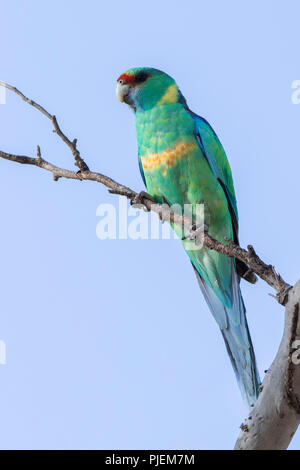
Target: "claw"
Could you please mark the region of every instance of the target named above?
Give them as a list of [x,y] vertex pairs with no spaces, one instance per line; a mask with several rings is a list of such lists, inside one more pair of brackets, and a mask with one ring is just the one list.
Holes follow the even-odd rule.
[[82,176],[81,178],[82,171],[80,170],[76,172],[76,173],[81,181],[82,181]]
[[135,208],[144,209],[145,212],[149,212],[149,210],[144,203],[144,199],[148,199],[156,203],[155,199],[145,191],[141,191],[130,201],[130,205]]
[[203,223],[199,225],[193,225],[190,230],[188,234],[183,237],[182,240],[186,240],[187,239],[191,240],[195,240],[195,242],[196,246],[200,246],[203,242],[203,235],[209,231],[208,226],[204,223]]

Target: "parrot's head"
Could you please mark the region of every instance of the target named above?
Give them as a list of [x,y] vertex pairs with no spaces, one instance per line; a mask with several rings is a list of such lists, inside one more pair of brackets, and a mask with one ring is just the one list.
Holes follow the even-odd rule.
[[133,68],[120,75],[117,81],[117,86],[116,93],[119,100],[126,103],[136,111],[141,110],[148,110],[152,108],[163,104],[180,102],[186,104],[184,99],[179,90],[174,79],[165,73],[159,70],[152,68],[142,67],[140,68]]

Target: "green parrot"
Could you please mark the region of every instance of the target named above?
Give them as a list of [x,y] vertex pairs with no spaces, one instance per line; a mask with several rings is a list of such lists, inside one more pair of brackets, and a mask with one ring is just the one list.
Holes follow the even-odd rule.
[[[227,237],[238,243],[238,216],[236,200],[231,171],[225,152],[217,136],[207,121],[190,110],[174,79],[162,71],[151,68],[144,67],[129,69],[117,79],[117,98],[131,107],[135,114],[139,165],[142,177],[148,192],[155,201],[172,205],[176,204],[182,207],[186,204],[196,208],[198,204],[204,203],[206,219],[208,223],[210,235],[220,241]],[[249,406],[253,405],[258,396],[260,380],[246,317],[246,312],[239,285],[240,277],[248,268],[241,263],[205,247],[200,248],[195,246],[195,241],[182,240],[183,246],[189,257],[196,273],[199,284],[211,312],[220,327],[242,394]],[[179,228],[173,224],[175,231]]]

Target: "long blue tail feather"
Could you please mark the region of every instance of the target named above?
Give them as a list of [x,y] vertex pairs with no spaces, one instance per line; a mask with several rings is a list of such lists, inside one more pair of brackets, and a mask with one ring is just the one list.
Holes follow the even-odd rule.
[[[246,317],[246,311],[242,297],[239,284],[238,277],[236,273],[234,261],[232,263],[232,303],[231,307],[225,306],[217,296],[212,289],[203,279],[195,268],[196,275],[202,292],[209,307],[211,312],[218,323],[237,379],[242,396],[247,405],[251,407],[257,399],[259,392],[260,381],[259,374],[257,369],[254,351],[250,335]],[[227,320],[220,322],[220,318]]]

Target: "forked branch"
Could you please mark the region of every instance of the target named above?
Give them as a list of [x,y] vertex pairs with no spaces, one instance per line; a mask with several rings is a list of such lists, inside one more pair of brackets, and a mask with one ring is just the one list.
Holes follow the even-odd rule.
[[[33,157],[21,155],[17,155],[0,151],[0,157],[5,159],[23,164],[32,165],[45,170],[51,172],[55,181],[61,178],[95,181],[104,185],[109,189],[111,193],[122,195],[133,201],[138,197],[137,193],[129,188],[100,173],[90,171],[88,166],[81,156],[77,146],[77,139],[70,140],[59,126],[56,116],[51,114],[43,107],[31,99],[27,98],[19,89],[0,81],[0,85],[14,92],[26,102],[42,113],[52,122],[55,132],[71,151],[75,161],[75,165],[79,168],[79,172],[69,170],[56,166],[42,158],[40,147],[37,145],[37,156]],[[239,259],[249,267],[249,270],[256,274],[276,290],[276,298],[280,304],[284,305],[287,300],[287,294],[291,286],[283,280],[281,276],[277,273],[274,267],[263,262],[250,244],[246,250],[242,248],[227,238],[224,243],[212,238],[207,231],[204,231],[202,241],[205,246],[226,256]],[[190,227],[191,238],[196,231],[191,220],[188,220],[185,216],[175,213],[165,204],[154,204],[151,197],[143,196],[143,204],[147,210],[157,212],[161,219],[166,220],[180,224],[185,227]]]

